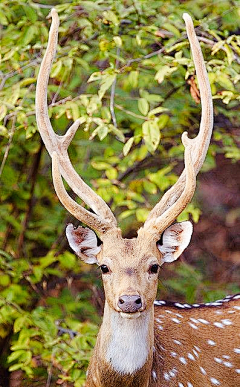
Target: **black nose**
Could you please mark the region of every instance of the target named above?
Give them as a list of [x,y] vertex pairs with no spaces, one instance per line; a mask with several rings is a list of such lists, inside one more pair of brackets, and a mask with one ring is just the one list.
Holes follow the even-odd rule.
[[121,310],[122,312],[127,313],[134,313],[138,311],[142,306],[142,301],[140,296],[138,295],[124,295],[120,297],[118,301],[118,306]]

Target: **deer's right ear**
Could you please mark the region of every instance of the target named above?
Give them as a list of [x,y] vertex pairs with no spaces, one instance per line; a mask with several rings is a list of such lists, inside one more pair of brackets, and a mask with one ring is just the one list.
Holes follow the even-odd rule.
[[177,223],[173,224],[164,231],[162,238],[162,244],[157,244],[158,248],[162,254],[163,262],[173,262],[178,258],[188,245],[190,241],[193,229],[191,222],[185,221],[186,222]]
[[66,228],[66,235],[70,246],[74,251],[85,263],[92,264],[97,263],[97,254],[101,251],[101,246],[97,246],[97,238],[95,233],[90,229],[79,226],[76,228],[70,223]]

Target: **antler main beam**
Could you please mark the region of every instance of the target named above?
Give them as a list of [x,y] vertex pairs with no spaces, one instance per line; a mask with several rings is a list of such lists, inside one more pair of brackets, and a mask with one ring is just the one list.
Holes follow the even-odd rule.
[[[192,156],[187,159],[192,160],[195,175],[194,179],[201,168],[206,156],[211,137],[213,125],[213,110],[211,90],[205,65],[200,45],[196,36],[192,20],[190,16],[186,12],[183,16],[186,24],[187,33],[196,70],[200,91],[202,110],[202,115],[199,132],[196,138],[190,139],[184,134],[184,141],[185,151],[188,147]],[[144,225],[144,229],[154,233],[158,230],[158,234],[160,233],[173,222],[190,201],[194,193],[190,188],[191,195],[186,192],[186,186],[190,186],[194,185],[186,183],[186,170],[188,167],[185,162],[185,168],[178,180],[164,195],[158,204],[153,209],[150,213]],[[187,194],[188,200],[185,199]],[[179,208],[179,212],[175,210]]]
[[[116,219],[108,206],[101,197],[96,194],[81,178],[74,169],[68,155],[67,149],[79,126],[81,119],[77,120],[68,130],[64,136],[60,136],[54,133],[48,114],[47,95],[47,89],[52,63],[55,56],[58,39],[59,18],[56,10],[52,8],[49,17],[53,18],[49,34],[49,39],[47,47],[40,69],[37,82],[36,93],[36,116],[38,128],[44,143],[51,157],[53,157],[53,152],[56,152],[55,158],[54,169],[57,183],[55,185],[57,193],[59,192],[62,198],[64,197],[64,206],[78,219],[82,221],[101,234],[117,226]],[[60,182],[61,174],[72,189],[95,213],[95,215],[77,204],[69,197],[67,193],[63,193],[64,187]],[[59,169],[59,175],[56,174]]]

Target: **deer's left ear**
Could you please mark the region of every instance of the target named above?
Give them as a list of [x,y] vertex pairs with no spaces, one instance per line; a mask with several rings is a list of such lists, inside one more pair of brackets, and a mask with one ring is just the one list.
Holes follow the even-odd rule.
[[187,221],[185,222],[177,223],[172,225],[165,230],[162,237],[162,244],[158,243],[157,246],[163,256],[163,262],[171,262],[177,259],[188,245],[190,241],[193,229],[191,222]]
[[97,254],[101,251],[101,246],[97,246],[97,238],[95,233],[91,230],[80,226],[76,228],[71,224],[69,224],[66,229],[66,235],[70,246],[74,251],[85,263],[92,264],[97,263]]

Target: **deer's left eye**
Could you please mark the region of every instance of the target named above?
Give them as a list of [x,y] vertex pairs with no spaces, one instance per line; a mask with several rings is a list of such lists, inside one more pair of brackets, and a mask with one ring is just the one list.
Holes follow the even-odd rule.
[[109,269],[108,266],[104,265],[101,265],[100,268],[103,274],[105,274],[109,273]]
[[158,273],[159,265],[158,264],[154,264],[150,266],[149,271],[150,274],[154,274]]

